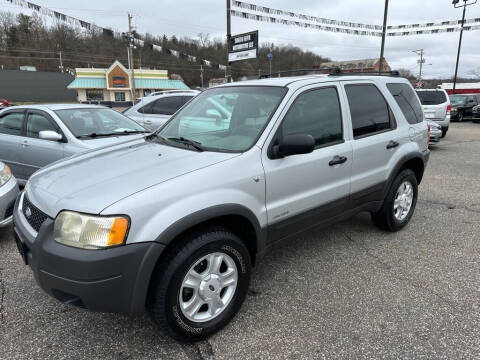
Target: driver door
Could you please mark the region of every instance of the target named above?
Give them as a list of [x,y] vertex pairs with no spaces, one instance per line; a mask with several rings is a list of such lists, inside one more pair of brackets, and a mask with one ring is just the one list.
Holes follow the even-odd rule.
[[[347,208],[353,159],[349,127],[344,118],[343,113],[344,106],[337,83],[328,83],[301,89],[290,106],[268,147],[264,147],[262,157],[266,180],[266,204],[269,228],[269,241],[274,241],[291,236],[310,227],[323,223],[343,213]],[[309,134],[314,137],[316,147],[312,153],[273,159],[269,149],[283,136],[292,134]]]
[[43,167],[60,159],[64,158],[65,140],[55,141],[39,139],[39,131],[54,131],[63,135],[59,127],[47,113],[34,110],[29,110],[26,115],[25,128],[25,137],[21,140],[20,157],[24,167],[24,173],[25,179],[28,179],[34,172]]

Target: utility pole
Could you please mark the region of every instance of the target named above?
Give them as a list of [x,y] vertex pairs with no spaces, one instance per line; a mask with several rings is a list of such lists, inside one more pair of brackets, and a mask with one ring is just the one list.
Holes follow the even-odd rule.
[[229,48],[231,36],[231,0],[226,0],[227,18],[227,68],[228,66],[227,73],[227,82],[231,82],[232,81],[231,70],[229,59]]
[[64,72],[64,70],[62,58],[62,51],[60,51],[59,54],[59,59],[60,63],[59,68],[62,73]]
[[130,62],[131,80],[132,98],[133,104],[135,104],[137,99],[136,96],[135,78],[134,67],[134,59],[133,55],[134,39],[132,25],[131,20],[132,22],[132,16],[129,12],[128,17],[128,49]]
[[412,51],[413,52],[420,56],[420,59],[416,61],[419,65],[419,72],[418,81],[419,83],[422,79],[422,74],[423,64],[425,63],[424,54],[424,49],[421,49]]
[[467,0],[463,0],[464,4],[462,5],[458,5],[460,1],[461,0],[453,0],[452,3],[456,9],[457,8],[463,7],[463,12],[461,24],[461,29],[460,33],[458,49],[456,63],[454,79],[453,90],[453,94],[455,94],[459,63],[461,48],[465,19],[466,11],[466,7],[472,5],[476,4],[477,0],[471,1],[470,2]]
[[386,36],[387,24],[388,10],[389,0],[385,0],[384,17],[382,32],[381,50],[380,55],[379,74],[382,73],[383,69],[384,50],[385,46],[385,40]]

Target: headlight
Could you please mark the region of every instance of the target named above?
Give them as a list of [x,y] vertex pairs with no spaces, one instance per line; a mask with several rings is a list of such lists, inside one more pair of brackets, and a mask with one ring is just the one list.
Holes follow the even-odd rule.
[[4,165],[2,169],[1,167],[0,174],[0,187],[7,183],[10,179],[12,176],[12,174],[10,168],[6,165]]
[[87,249],[101,249],[124,244],[129,225],[129,218],[120,216],[108,217],[87,215],[69,211],[63,211],[57,216],[54,226],[54,239],[59,243],[70,246]]

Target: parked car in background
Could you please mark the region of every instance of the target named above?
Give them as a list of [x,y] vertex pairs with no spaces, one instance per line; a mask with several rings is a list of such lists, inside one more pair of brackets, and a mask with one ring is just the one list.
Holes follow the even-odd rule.
[[156,95],[150,95],[142,98],[139,102],[123,112],[124,115],[130,118],[151,131],[155,131],[165,123],[174,113],[195,96],[201,92],[193,90],[189,90],[187,91],[168,91],[162,92]]
[[480,121],[480,105],[478,105],[473,108],[472,109],[472,122],[477,123],[479,123]]
[[466,117],[472,117],[472,108],[479,104],[480,100],[476,95],[466,94],[456,94],[454,95],[450,95],[451,109],[451,120],[460,122],[464,121]]
[[153,92],[146,96],[148,97],[160,95],[172,94],[181,93],[192,93],[193,95],[197,95],[199,91],[195,90],[164,90],[160,91],[157,91]]
[[437,123],[441,126],[442,133],[442,137],[445,137],[450,125],[451,117],[451,109],[450,100],[446,91],[442,89],[415,89],[421,101],[425,116],[425,119],[433,121]]
[[79,105],[51,104],[47,105],[15,106],[0,111],[0,160],[8,165],[19,182],[23,184],[37,170],[51,163],[69,156],[92,149],[142,137],[147,130],[129,118],[111,109],[102,106],[90,105]]
[[19,192],[19,188],[16,180],[8,166],[1,162],[0,163],[0,227],[4,227],[8,225],[12,222],[12,218],[15,200]]
[[[146,306],[156,324],[172,337],[184,341],[197,341],[206,338],[226,325],[239,310],[248,292],[252,267],[282,242],[297,241],[302,231],[342,220],[362,211],[370,212],[374,224],[386,231],[395,232],[405,227],[414,214],[419,188],[429,156],[427,130],[421,105],[409,81],[402,78],[343,74],[336,76],[307,76],[246,81],[208,89],[187,103],[160,130],[141,139],[79,155],[41,170],[30,178],[14,209],[14,234],[21,256],[30,267],[38,284],[49,294],[60,301],[94,311],[141,314]],[[228,119],[218,119],[219,104],[229,110]],[[288,287],[288,283],[280,282],[274,286]]]
[[440,125],[435,122],[431,120],[426,120],[429,127],[429,146],[434,146],[438,144],[443,136],[442,129],[441,125]]
[[0,99],[0,109],[1,109],[5,108],[9,106],[9,102],[5,99]]

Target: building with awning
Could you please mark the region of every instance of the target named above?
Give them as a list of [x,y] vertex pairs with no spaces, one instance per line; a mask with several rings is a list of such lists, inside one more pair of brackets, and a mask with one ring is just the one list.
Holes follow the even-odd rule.
[[[108,69],[102,68],[79,68],[75,69],[76,76],[73,82],[68,85],[68,89],[72,89],[77,91],[77,101],[84,103],[96,103],[108,105],[120,105],[132,104],[133,92],[131,71],[124,66],[119,61],[115,61]],[[155,91],[170,90],[185,90],[190,88],[181,80],[169,79],[168,70],[134,69],[136,96],[138,98],[146,96]]]

